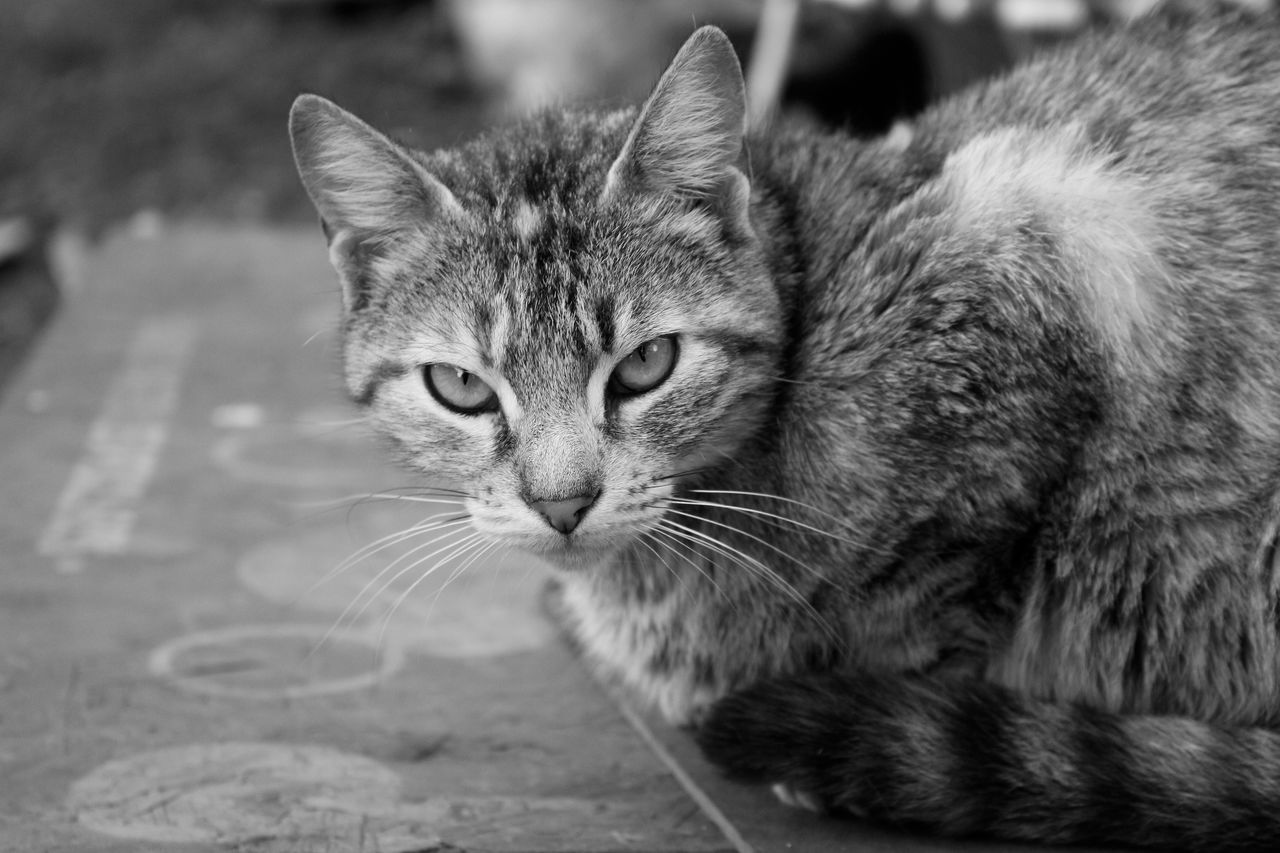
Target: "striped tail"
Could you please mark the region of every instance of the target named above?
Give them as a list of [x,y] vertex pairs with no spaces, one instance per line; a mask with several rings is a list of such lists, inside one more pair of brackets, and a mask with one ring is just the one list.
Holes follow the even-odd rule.
[[1280,733],[1260,728],[1227,729],[1187,718],[1117,715],[1075,706],[1038,701],[980,681],[949,682],[915,676],[828,674],[776,680],[730,695],[713,706],[697,738],[708,758],[740,781],[780,783],[802,799],[893,824],[950,836],[978,835],[1026,841],[1147,847],[1168,851],[1280,851]]

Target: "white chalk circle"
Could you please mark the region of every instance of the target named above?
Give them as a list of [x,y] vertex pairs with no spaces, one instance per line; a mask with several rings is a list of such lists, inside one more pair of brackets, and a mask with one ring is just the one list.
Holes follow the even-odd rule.
[[225,434],[214,442],[211,451],[212,460],[227,473],[242,481],[273,486],[303,489],[365,485],[386,468],[375,443],[361,423],[345,419],[331,422],[309,422],[300,420],[292,424],[265,424],[253,429],[236,429]]
[[116,838],[172,844],[205,842],[232,845],[277,840],[288,843],[288,849],[351,849],[392,850],[420,849],[439,840],[437,835],[399,823],[391,837],[377,836],[369,818],[395,808],[400,796],[401,780],[393,771],[371,759],[321,746],[244,742],[198,744],[147,752],[103,764],[71,785],[67,805],[81,826]]
[[379,645],[377,638],[352,632],[332,633],[329,626],[285,623],[235,626],[192,633],[166,642],[152,651],[147,665],[154,676],[170,681],[185,692],[252,700],[300,699],[369,689],[396,673],[404,664],[404,652],[398,644],[388,639]]
[[385,539],[386,547],[373,550],[381,538],[410,527],[414,519],[401,508],[386,508],[380,517],[368,516],[361,532],[354,533],[341,517],[328,526],[304,531],[258,545],[243,556],[237,567],[238,577],[248,588],[269,601],[331,615],[340,627],[366,631],[408,651],[450,658],[485,657],[540,649],[554,640],[556,632],[537,603],[550,569],[533,557],[508,551],[486,550],[465,522],[442,531],[425,529],[400,541]]
[[654,800],[648,797],[593,798],[473,795],[419,796],[403,803],[401,778],[390,769],[371,759],[321,746],[246,742],[221,744],[201,744],[149,751],[103,764],[72,784],[67,797],[67,808],[82,827],[119,839],[165,845],[212,843],[222,849],[265,851],[372,851],[396,853],[442,849],[631,851],[639,849],[724,851],[724,842],[710,825],[685,819],[673,828],[653,819]]

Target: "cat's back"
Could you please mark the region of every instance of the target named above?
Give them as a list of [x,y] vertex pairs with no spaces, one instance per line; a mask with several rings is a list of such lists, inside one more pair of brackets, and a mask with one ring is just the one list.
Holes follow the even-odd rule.
[[[1280,134],[1280,13],[1247,11],[1231,4],[1209,4],[1192,10],[1169,7],[1118,29],[1096,33],[947,103],[921,123],[922,147],[944,170],[948,161],[966,163],[965,154],[1015,127],[1019,142],[1003,148],[997,145],[982,181],[1006,170],[1035,181],[1027,170],[1062,170],[1065,191],[1080,190],[1073,213],[1061,224],[1089,230],[1092,213],[1108,221],[1107,208],[1120,213],[1108,226],[1112,240],[1127,239],[1154,261],[1146,276],[1155,303],[1218,301],[1239,294],[1280,324],[1280,289],[1272,285],[1280,274]],[[1100,263],[1117,260],[1103,250]],[[995,179],[994,185],[1019,190]]]
[[[1073,261],[1099,311],[1159,325],[1159,306],[1185,316],[1187,306],[1207,306],[1210,320],[1234,303],[1271,327],[1258,333],[1280,335],[1280,174],[1280,14],[1226,6],[1189,10],[1165,8],[1123,27],[1094,33],[934,106],[912,124],[906,145],[888,139],[865,144],[830,136],[794,134],[772,147],[781,181],[795,187],[815,301],[839,304],[837,323],[856,324],[862,298],[885,301],[874,276],[894,278],[890,291],[907,289],[917,268],[894,261],[938,255],[939,247],[972,243],[975,252],[1015,226],[1042,232],[1052,238],[1040,248]],[[999,244],[1017,252],[1017,234]],[[1121,282],[1104,272],[1119,269]]]
[[[999,79],[945,102],[927,118],[928,129],[943,146],[998,124],[1050,126],[1086,121],[1094,138],[1120,144],[1130,137],[1158,152],[1161,140],[1185,150],[1189,139],[1245,141],[1232,135],[1232,129],[1247,126],[1268,130],[1273,142],[1280,134],[1275,107],[1280,88],[1280,13],[1249,11],[1233,5],[1208,3],[1196,9],[1165,8],[1121,26],[1100,30],[1047,53]],[[1144,151],[1131,145],[1140,162]]]

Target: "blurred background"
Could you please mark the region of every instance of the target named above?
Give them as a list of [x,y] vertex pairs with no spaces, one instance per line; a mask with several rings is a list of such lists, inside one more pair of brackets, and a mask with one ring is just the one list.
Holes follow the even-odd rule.
[[289,105],[299,91],[324,94],[412,147],[435,148],[466,139],[487,125],[546,103],[633,101],[643,96],[694,25],[715,22],[730,34],[750,70],[753,93],[768,112],[777,106],[823,124],[874,135],[973,79],[996,72],[1036,45],[1076,32],[1096,19],[1134,14],[1151,3],[1139,0],[480,0],[1,0],[0,5],[0,380],[53,304],[48,276],[39,271],[44,243],[56,229],[92,237],[111,224],[154,230],[169,218],[278,222],[310,221],[314,214],[294,175],[284,124]]

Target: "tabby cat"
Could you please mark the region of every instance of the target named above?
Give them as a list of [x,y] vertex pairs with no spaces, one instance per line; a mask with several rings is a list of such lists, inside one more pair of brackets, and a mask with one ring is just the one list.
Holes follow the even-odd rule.
[[411,468],[459,488],[475,531],[560,566],[566,616],[590,656],[696,735],[709,758],[737,778],[772,783],[790,801],[945,834],[1208,850],[1275,849],[1280,836],[1280,21],[1270,12],[1164,10],[1116,31],[1098,33],[928,110],[905,132],[870,142],[784,126],[745,135],[742,73],[726,37],[711,27],[692,35],[639,111],[550,111],[450,151],[412,152],[316,95],[297,99],[290,123],[300,176],[322,217],[343,294],[346,387]]

